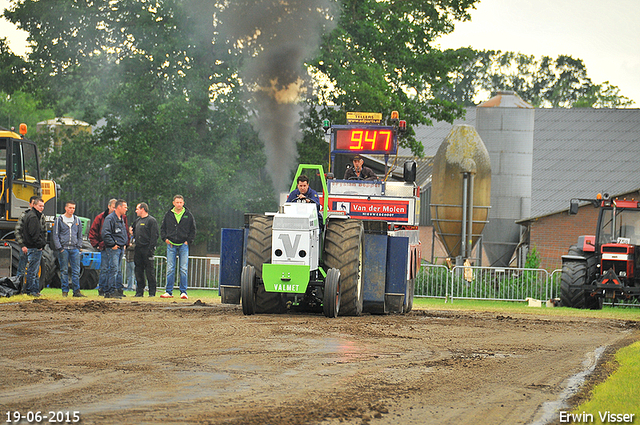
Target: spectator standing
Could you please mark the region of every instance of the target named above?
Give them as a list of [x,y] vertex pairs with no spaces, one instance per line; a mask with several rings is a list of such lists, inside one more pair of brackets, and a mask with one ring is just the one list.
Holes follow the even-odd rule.
[[85,297],[80,290],[79,278],[80,274],[80,250],[82,247],[82,225],[78,217],[74,214],[76,206],[75,202],[69,200],[65,205],[65,213],[57,217],[53,229],[53,241],[55,250],[58,251],[58,258],[60,266],[62,295],[67,298],[69,290],[69,266],[71,269],[71,281],[74,297]]
[[172,292],[176,277],[176,260],[179,259],[180,267],[180,278],[179,287],[181,294],[180,298],[184,299],[188,299],[187,290],[189,245],[194,242],[196,233],[196,226],[194,217],[191,213],[184,205],[184,197],[181,195],[175,195],[173,199],[173,208],[166,213],[163,219],[160,230],[161,238],[167,245],[167,267],[166,292],[160,297],[165,298],[173,298]]
[[114,211],[107,216],[104,221],[101,234],[104,245],[103,257],[100,261],[105,261],[107,265],[106,273],[106,277],[103,290],[105,298],[122,298],[123,294],[117,287],[117,280],[119,271],[121,267],[121,261],[124,249],[129,242],[128,229],[125,218],[127,210],[127,204],[125,200],[120,199],[116,201]]
[[[89,241],[94,248],[102,253],[104,250],[104,243],[101,235],[103,224],[105,219],[115,208],[116,199],[111,199],[106,210],[96,216],[93,221],[89,233]],[[99,295],[104,295],[103,289],[104,287],[104,282],[106,278],[106,263],[103,259],[101,253],[101,261],[98,286],[98,291]]]
[[46,229],[41,220],[44,207],[44,203],[41,198],[37,198],[34,202],[33,208],[25,215],[24,224],[22,231],[22,235],[27,254],[28,267],[27,272],[26,293],[31,296],[40,297],[40,286],[37,274],[39,269],[42,256],[42,251],[46,244]]
[[[22,231],[24,224],[24,219],[26,215],[33,207],[34,202],[39,196],[32,196],[29,201],[29,207],[27,210],[23,211],[16,225],[14,233],[16,242],[20,248],[20,253],[18,265],[16,274],[20,281],[22,285],[22,292],[24,292],[26,287],[24,284],[24,278],[26,274],[27,258],[27,249],[24,245],[24,241],[22,235]],[[40,219],[44,222],[44,216]]]
[[159,230],[157,220],[149,214],[147,203],[139,203],[135,211],[138,217],[133,225],[133,234],[135,242],[134,259],[135,264],[136,286],[136,297],[142,297],[146,286],[145,275],[149,285],[149,297],[154,297],[156,293],[156,288],[157,284],[155,275],[154,262],[154,255],[159,235]]

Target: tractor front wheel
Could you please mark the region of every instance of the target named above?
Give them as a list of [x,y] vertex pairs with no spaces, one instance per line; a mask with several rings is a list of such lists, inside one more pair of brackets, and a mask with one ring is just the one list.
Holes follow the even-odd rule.
[[255,268],[252,266],[245,266],[242,271],[241,280],[241,298],[242,308],[244,315],[251,315],[255,314],[256,308],[256,277]]
[[323,312],[325,316],[333,318],[338,316],[340,307],[341,296],[340,289],[340,270],[333,268],[327,271],[327,275],[325,280],[323,300]]

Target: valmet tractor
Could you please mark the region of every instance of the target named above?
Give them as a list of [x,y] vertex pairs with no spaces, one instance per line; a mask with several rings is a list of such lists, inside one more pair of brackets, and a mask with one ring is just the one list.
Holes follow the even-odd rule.
[[610,199],[606,193],[604,196],[598,195],[597,199],[575,199],[571,201],[570,214],[577,214],[579,201],[589,201],[600,209],[595,235],[580,236],[576,245],[571,246],[567,255],[562,256],[561,302],[563,306],[578,308],[601,309],[604,300],[614,303],[623,300],[640,299],[640,205],[638,201],[630,200]]
[[[304,173],[320,178],[323,232],[315,203],[284,203],[276,213],[246,214],[244,229],[222,229],[220,269],[220,292],[223,303],[242,304],[243,314],[297,311],[323,312],[325,316],[395,313],[409,312],[412,308],[415,277],[421,264],[417,223],[419,208],[419,189],[415,184],[415,161],[405,166],[405,181],[362,181],[326,179],[321,165],[299,165],[291,190],[296,187],[297,177]],[[369,122],[365,125],[357,121],[345,126],[324,126],[331,140],[332,160],[335,154],[382,153],[386,156],[397,151],[397,138],[400,127],[396,119],[391,127]]]

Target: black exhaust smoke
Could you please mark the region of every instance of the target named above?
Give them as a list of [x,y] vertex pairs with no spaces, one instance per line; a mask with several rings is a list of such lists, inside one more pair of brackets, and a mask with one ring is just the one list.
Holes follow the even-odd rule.
[[253,96],[251,100],[257,113],[256,128],[265,146],[267,157],[267,170],[273,182],[276,193],[288,191],[291,171],[296,166],[297,154],[296,143],[300,136],[299,121],[300,105],[309,92],[309,76],[303,62],[318,50],[321,35],[331,23],[330,0],[258,0],[253,1],[232,1],[223,12],[224,32],[244,54],[247,59],[241,70],[242,81],[250,87]]

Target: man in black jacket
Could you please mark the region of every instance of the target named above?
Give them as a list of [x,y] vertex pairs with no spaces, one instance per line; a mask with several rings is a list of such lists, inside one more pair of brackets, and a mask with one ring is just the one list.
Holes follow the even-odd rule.
[[133,232],[135,244],[134,257],[136,282],[136,297],[142,297],[145,289],[145,272],[149,287],[149,297],[155,297],[157,281],[156,283],[154,264],[154,255],[159,235],[159,231],[158,224],[155,218],[149,214],[148,205],[144,202],[137,205],[135,211],[138,217],[133,224]]
[[25,216],[22,230],[22,234],[24,245],[27,249],[27,255],[28,263],[27,276],[26,293],[31,296],[40,297],[40,287],[37,273],[39,269],[42,255],[42,251],[46,244],[46,229],[42,224],[41,220],[44,203],[42,199],[38,198],[33,202],[33,207]]
[[345,172],[344,179],[347,180],[369,180],[369,181],[378,179],[374,172],[368,167],[364,166],[364,158],[358,154],[353,157],[353,166],[348,167]]
[[184,205],[184,199],[182,195],[175,195],[173,199],[173,208],[164,215],[160,231],[161,238],[167,245],[167,268],[166,291],[160,298],[173,298],[172,292],[175,281],[175,271],[176,259],[179,258],[180,268],[180,278],[179,287],[182,299],[188,299],[187,292],[188,268],[189,245],[193,243],[195,239],[196,231],[195,219],[191,213]]

